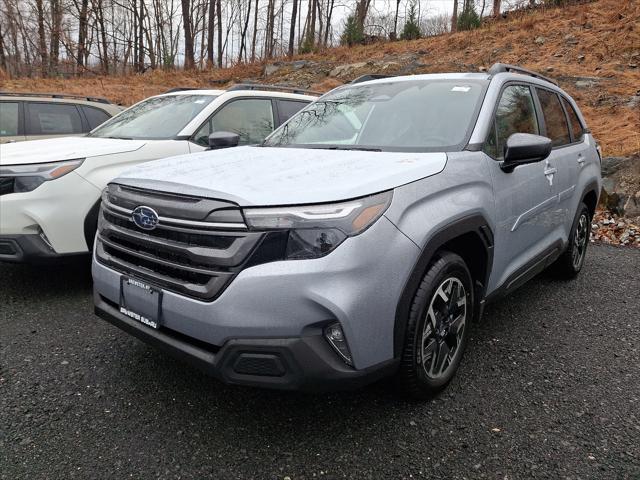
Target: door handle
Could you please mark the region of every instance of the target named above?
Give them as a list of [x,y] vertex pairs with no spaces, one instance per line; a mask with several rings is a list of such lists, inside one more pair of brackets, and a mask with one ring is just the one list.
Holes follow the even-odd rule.
[[553,186],[553,178],[556,172],[557,172],[557,168],[551,166],[549,162],[547,162],[545,167],[544,174],[549,183],[550,186]]

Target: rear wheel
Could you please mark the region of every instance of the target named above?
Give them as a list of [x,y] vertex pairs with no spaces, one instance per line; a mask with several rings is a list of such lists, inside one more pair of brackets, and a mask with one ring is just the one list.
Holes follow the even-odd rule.
[[471,276],[465,263],[461,257],[451,252],[442,252],[429,267],[412,301],[398,379],[401,387],[411,396],[422,399],[430,398],[444,388],[453,377],[460,363],[467,343],[470,324],[474,309],[473,285]]
[[586,252],[589,241],[591,226],[591,217],[588,207],[583,203],[581,203],[576,216],[570,233],[568,246],[565,251],[558,259],[553,266],[553,272],[562,278],[569,279],[575,278],[581,270],[586,256]]

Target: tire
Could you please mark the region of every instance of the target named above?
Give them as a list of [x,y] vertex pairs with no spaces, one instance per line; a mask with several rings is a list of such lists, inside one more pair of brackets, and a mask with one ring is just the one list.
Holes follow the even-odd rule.
[[464,260],[454,253],[443,251],[438,254],[427,270],[412,300],[400,366],[396,379],[401,389],[411,397],[419,399],[429,399],[445,388],[454,376],[462,358],[468,340],[470,324],[473,317],[474,307],[473,280]]
[[552,271],[557,277],[568,280],[576,277],[582,269],[589,241],[591,226],[591,216],[588,207],[582,202],[579,207],[570,232],[568,245],[565,250],[552,266]]

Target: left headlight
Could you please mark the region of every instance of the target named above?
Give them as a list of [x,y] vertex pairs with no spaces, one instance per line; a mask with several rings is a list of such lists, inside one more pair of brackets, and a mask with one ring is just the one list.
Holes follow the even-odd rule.
[[300,206],[267,208],[245,208],[243,212],[248,226],[251,230],[262,231],[288,231],[285,259],[307,259],[321,257],[331,252],[347,238],[362,233],[379,219],[391,203],[393,191],[387,191],[375,195],[338,203]]
[[34,190],[45,182],[59,178],[69,173],[79,167],[83,162],[85,158],[71,160],[39,164],[15,165],[0,166],[0,194],[17,193],[28,192]]

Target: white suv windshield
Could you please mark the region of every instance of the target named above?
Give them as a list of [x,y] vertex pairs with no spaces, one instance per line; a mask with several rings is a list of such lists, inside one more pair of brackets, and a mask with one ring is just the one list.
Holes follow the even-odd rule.
[[169,139],[174,137],[197,115],[217,97],[212,95],[195,95],[186,94],[155,97],[150,98],[126,110],[88,134],[93,137],[139,139]]
[[409,80],[347,87],[331,92],[300,112],[287,123],[273,133],[265,142],[264,146],[281,146],[346,149],[366,149],[404,151],[456,150],[462,147],[473,126],[486,86],[488,82],[479,80]]

